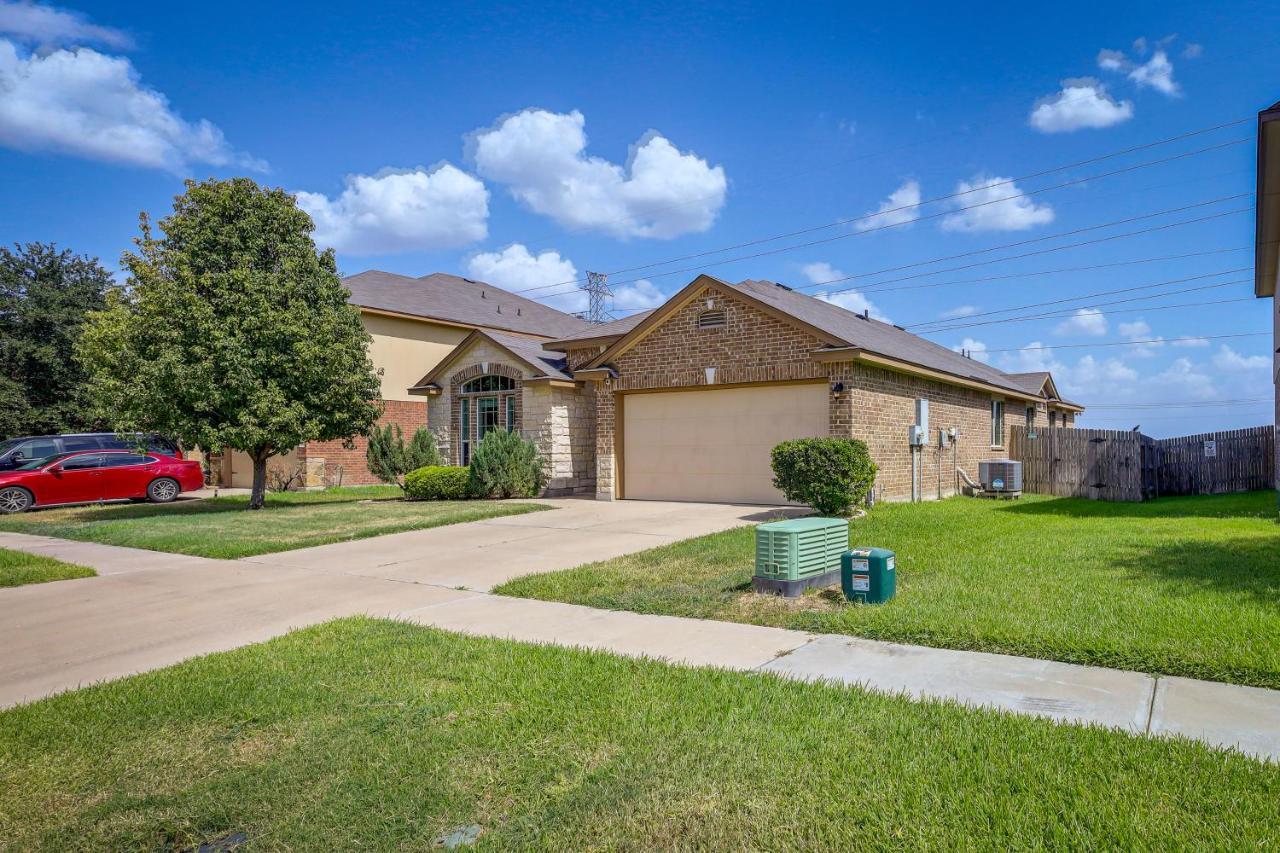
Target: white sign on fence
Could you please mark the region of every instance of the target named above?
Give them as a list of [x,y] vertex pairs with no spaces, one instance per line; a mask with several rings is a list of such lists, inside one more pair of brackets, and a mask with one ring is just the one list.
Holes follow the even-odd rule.
[[1216,457],[1216,440],[1204,440],[1204,456],[1207,458]]

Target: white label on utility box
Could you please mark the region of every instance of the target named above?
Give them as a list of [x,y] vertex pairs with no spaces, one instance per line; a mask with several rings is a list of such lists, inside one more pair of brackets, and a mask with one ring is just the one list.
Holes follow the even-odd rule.
[[869,571],[869,561],[864,559],[861,560],[857,559],[851,559],[851,570],[857,572],[859,571],[864,572]]
[[886,570],[889,571],[893,571],[895,568],[895,563],[896,557],[889,557],[887,561]]
[[856,576],[852,576],[852,589],[856,591],[869,592],[870,581],[869,576]]

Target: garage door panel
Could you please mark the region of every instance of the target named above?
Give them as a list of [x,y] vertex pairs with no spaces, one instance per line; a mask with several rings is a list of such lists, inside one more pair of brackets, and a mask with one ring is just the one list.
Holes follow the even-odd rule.
[[626,396],[623,408],[623,481],[625,498],[758,503],[781,503],[786,501],[771,484],[770,450],[783,440],[828,434],[828,397],[825,383],[815,383],[636,394]]

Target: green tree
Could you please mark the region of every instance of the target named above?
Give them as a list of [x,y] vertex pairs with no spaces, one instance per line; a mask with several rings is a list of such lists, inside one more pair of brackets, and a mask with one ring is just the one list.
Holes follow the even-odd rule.
[[105,292],[114,285],[111,275],[95,259],[39,242],[0,248],[0,437],[24,434],[56,433],[91,428],[96,425],[88,412],[82,370],[73,355],[88,313],[105,307]]
[[101,414],[117,431],[159,431],[207,449],[227,447],[243,451],[253,460],[252,510],[263,507],[268,459],[307,441],[335,440],[365,433],[378,416],[379,380],[365,352],[370,339],[337,274],[332,250],[318,254],[311,238],[313,222],[283,189],[264,189],[247,178],[186,183],[186,191],[175,199],[173,213],[159,223],[159,238],[144,213],[136,250],[122,257],[130,279],[105,310],[91,316],[78,351],[90,375],[88,388]]
[[426,427],[419,427],[414,433],[406,447],[400,426],[389,424],[380,428],[375,426],[369,433],[366,456],[368,469],[384,482],[394,483],[403,489],[407,473],[426,467],[443,465],[443,459],[437,448],[434,435]]

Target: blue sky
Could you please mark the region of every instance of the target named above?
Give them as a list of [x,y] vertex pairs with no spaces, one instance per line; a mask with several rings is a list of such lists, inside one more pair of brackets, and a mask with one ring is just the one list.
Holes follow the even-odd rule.
[[6,241],[51,240],[114,265],[136,231],[139,211],[165,215],[184,178],[246,174],[297,193],[346,274],[376,268],[417,275],[439,270],[481,278],[573,310],[583,299],[569,284],[587,269],[612,273],[618,314],[650,305],[703,270],[728,279],[770,278],[884,317],[1009,370],[1052,369],[1064,393],[1091,407],[1082,423],[1165,435],[1265,423],[1270,411],[1269,304],[1250,297],[1252,214],[1254,179],[1253,126],[1247,122],[1072,168],[1058,168],[1251,116],[1280,97],[1279,7],[1274,4],[1130,4],[1095,15],[1076,7],[963,7],[735,4],[724,8],[618,3],[609,7],[386,3],[222,3],[215,14],[196,4],[102,2],[59,6],[0,0],[0,170],[7,194],[0,217]]

